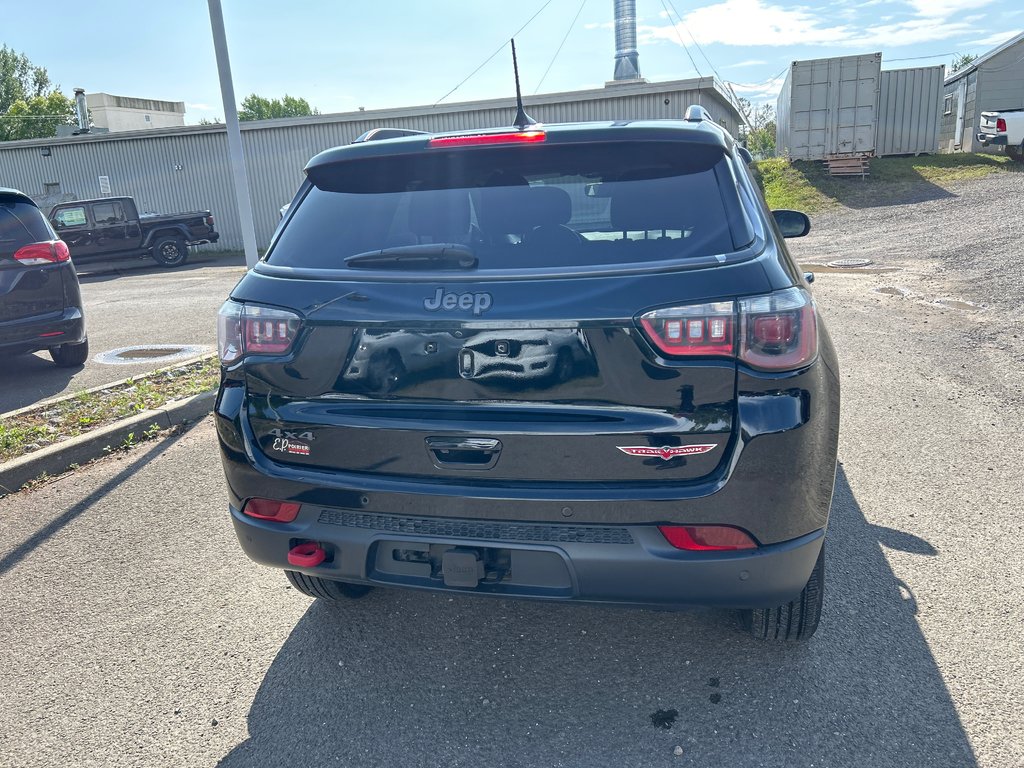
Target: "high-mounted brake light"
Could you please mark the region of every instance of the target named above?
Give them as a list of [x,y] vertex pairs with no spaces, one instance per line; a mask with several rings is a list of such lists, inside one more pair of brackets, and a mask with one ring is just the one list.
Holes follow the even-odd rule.
[[669,543],[677,549],[692,551],[729,551],[753,549],[757,548],[757,544],[750,535],[741,529],[728,526],[685,526],[663,525],[658,527]]
[[26,245],[16,251],[13,257],[20,263],[26,265],[39,265],[53,263],[67,262],[70,258],[70,252],[65,242],[61,240],[55,240]]
[[244,506],[243,513],[248,516],[259,519],[277,522],[293,522],[300,511],[300,504],[262,498],[250,498]]
[[428,142],[430,147],[435,148],[488,145],[519,143],[537,143],[545,141],[547,135],[541,130],[527,130],[514,132],[445,136],[432,137]]
[[810,295],[799,288],[791,288],[779,292],[732,302],[717,302],[659,309],[643,314],[639,320],[648,337],[660,353],[669,358],[702,357],[737,358],[753,368],[770,371],[792,370],[809,364],[817,355],[816,315]]
[[222,363],[229,364],[248,354],[271,354],[278,355],[287,353],[297,337],[301,324],[301,317],[289,311],[265,307],[241,304],[228,299],[222,306],[218,314],[218,351]]
[[1007,127],[1006,120],[1003,118],[997,118],[996,127],[997,132],[1007,132]]

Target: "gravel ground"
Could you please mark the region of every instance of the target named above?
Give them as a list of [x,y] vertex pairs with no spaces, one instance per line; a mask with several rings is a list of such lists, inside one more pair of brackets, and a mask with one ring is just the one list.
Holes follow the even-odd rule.
[[[1024,394],[1020,373],[1024,368],[1024,173],[1001,173],[955,185],[950,192],[923,181],[916,196],[919,202],[889,206],[840,209],[812,216],[812,231],[806,238],[788,241],[793,255],[810,270],[825,274],[817,265],[839,259],[866,258],[874,263],[858,277],[862,283],[881,293],[887,304],[907,302],[939,309],[941,314],[955,319],[957,334],[948,337],[946,349],[950,366],[968,368],[983,359],[994,380],[984,387],[995,397],[1020,401]],[[873,273],[872,269],[893,270]]]

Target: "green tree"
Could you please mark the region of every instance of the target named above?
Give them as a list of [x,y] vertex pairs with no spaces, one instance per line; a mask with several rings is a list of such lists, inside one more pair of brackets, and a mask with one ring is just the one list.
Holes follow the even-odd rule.
[[53,90],[46,69],[33,65],[27,57],[4,45],[0,49],[0,114],[6,113],[10,106],[17,101],[44,95]]
[[306,100],[302,98],[292,97],[286,94],[282,99],[270,99],[252,94],[242,100],[239,120],[243,121],[310,116],[320,114],[318,109],[312,108]]
[[751,153],[759,158],[774,156],[776,141],[776,125],[774,108],[770,103],[754,106],[747,98],[738,98],[739,109],[746,119],[746,146]]
[[0,141],[37,138],[46,138],[54,136],[59,125],[76,125],[75,102],[58,91],[52,91],[45,95],[39,95],[14,101],[0,118]]
[[958,54],[952,62],[950,68],[952,74],[968,66],[978,58],[976,55],[968,54]]

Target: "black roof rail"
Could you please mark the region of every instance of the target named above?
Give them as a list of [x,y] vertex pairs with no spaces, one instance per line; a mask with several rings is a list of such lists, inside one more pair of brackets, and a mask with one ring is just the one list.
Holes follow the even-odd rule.
[[707,110],[703,107],[699,105],[692,105],[687,108],[685,118],[686,122],[698,122],[707,121],[714,122],[713,119]]
[[415,135],[427,135],[428,132],[410,129],[387,127],[382,127],[369,130],[364,133],[354,140],[353,143],[362,143],[364,142],[396,138]]

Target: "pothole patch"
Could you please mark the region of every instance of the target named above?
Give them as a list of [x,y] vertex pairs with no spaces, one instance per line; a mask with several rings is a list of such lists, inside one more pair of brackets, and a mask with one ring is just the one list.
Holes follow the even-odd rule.
[[876,292],[887,295],[905,297],[909,296],[910,292],[901,288],[890,286],[885,286],[874,289]]
[[872,264],[872,260],[861,258],[849,258],[831,261],[826,263],[827,267],[844,269],[861,268],[866,267]]
[[111,350],[98,354],[93,358],[95,362],[114,365],[129,365],[152,362],[167,363],[198,356],[210,351],[211,347],[204,345],[163,344],[153,344],[125,347]]
[[966,311],[975,312],[982,311],[984,307],[967,301],[955,299],[942,298],[936,300],[935,303],[944,307]]

